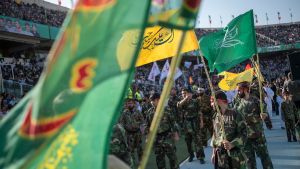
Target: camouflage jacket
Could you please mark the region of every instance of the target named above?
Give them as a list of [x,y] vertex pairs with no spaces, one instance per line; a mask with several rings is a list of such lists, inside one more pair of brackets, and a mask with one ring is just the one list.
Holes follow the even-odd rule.
[[[173,132],[177,132],[177,129],[175,119],[172,113],[171,112],[170,107],[167,106],[165,109],[165,111],[158,128],[157,134],[167,134]],[[155,107],[151,107],[148,111],[147,113],[146,120],[146,130],[145,128],[146,133],[148,133],[155,113]]]
[[176,95],[174,96],[170,96],[168,103],[168,105],[170,108],[172,113],[177,113],[177,103],[180,101],[178,97]]
[[124,127],[127,132],[135,132],[139,131],[141,126],[144,122],[144,119],[142,114],[135,109],[132,111],[125,109],[122,114],[120,120],[120,122]]
[[193,118],[197,117],[198,118],[200,114],[200,110],[199,103],[197,99],[190,99],[185,101],[181,103],[178,103],[177,105],[179,109],[180,107],[180,111],[181,110],[183,114],[183,117],[186,121],[186,119]]
[[[235,99],[234,108],[234,109],[242,114],[246,122],[247,128],[248,137],[251,138],[255,138],[259,137],[263,135],[263,124],[262,120],[260,116],[260,103],[258,98],[250,95],[249,99]],[[266,107],[264,103],[264,113],[266,113]]]
[[297,109],[295,104],[293,103],[295,102],[287,101],[283,101],[281,105],[282,112],[284,119],[289,120],[295,120],[297,117]]
[[[222,144],[223,139],[225,139],[231,142],[234,146],[238,148],[242,148],[247,138],[247,134],[246,123],[242,115],[234,110],[231,109],[227,109],[225,113],[222,115],[216,115],[213,120],[214,134],[213,132],[212,142],[212,146],[216,148],[216,147],[220,147]],[[221,120],[222,116],[224,120],[223,125],[224,123],[224,134],[223,136],[223,131],[221,127]]]
[[122,155],[126,154],[129,150],[128,149],[126,133],[125,129],[123,128],[121,124],[117,124],[113,126],[113,133],[110,142],[110,154],[118,155]]
[[141,106],[142,108],[142,113],[144,117],[145,119],[147,115],[147,112],[151,107],[152,106],[150,102],[142,102]]
[[197,98],[199,102],[200,113],[202,113],[204,118],[208,119],[212,119],[213,115],[212,108],[210,104],[210,100],[209,96],[208,96],[204,94],[205,95],[200,96]]

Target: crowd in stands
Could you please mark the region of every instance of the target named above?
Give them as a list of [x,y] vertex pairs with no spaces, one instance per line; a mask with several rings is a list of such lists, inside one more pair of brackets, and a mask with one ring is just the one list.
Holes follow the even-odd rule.
[[[48,9],[38,5],[34,4],[28,4],[23,2],[17,3],[13,0],[0,0],[0,15],[7,16],[33,22],[38,23],[59,27],[61,26],[66,16],[66,12],[55,10]],[[290,44],[294,44],[296,42],[300,42],[300,34],[299,36],[300,28],[300,23],[294,23],[292,24],[270,25],[256,27],[256,34],[258,46],[263,47],[278,45]],[[194,30],[199,38],[212,32],[219,30],[220,29],[209,29],[202,28]],[[3,29],[5,24],[12,24],[15,28],[18,32],[18,22],[12,23],[12,21],[0,20],[0,30]],[[33,33],[36,32],[36,27],[34,24],[30,26],[28,23],[28,34],[33,34],[33,36],[39,36]]]
[[[257,43],[259,47],[265,47],[278,45],[293,44],[297,42],[300,42],[300,34],[299,36],[300,28],[300,23],[296,23],[292,24],[272,25],[256,27],[256,35]],[[211,28],[204,29],[206,28],[201,28],[195,30],[197,37],[201,37],[209,34],[210,33],[218,31],[220,29],[209,29]]]
[[43,69],[43,66],[44,62],[39,58],[28,59],[18,58],[19,59],[13,58],[1,58],[0,61],[2,76],[3,79],[6,80],[14,81],[19,83],[23,83],[31,85],[35,85],[38,80],[41,73]]
[[52,26],[59,27],[61,26],[66,16],[66,12],[62,12],[62,11],[48,9],[41,6],[39,6],[35,4],[30,4],[22,2],[18,3],[14,0],[1,0],[0,3],[0,15],[7,16],[33,22],[38,23],[44,24]]

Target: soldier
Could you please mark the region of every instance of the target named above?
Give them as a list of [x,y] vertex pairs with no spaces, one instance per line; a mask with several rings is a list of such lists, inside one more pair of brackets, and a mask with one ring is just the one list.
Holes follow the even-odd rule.
[[197,158],[199,159],[201,164],[204,164],[205,162],[204,160],[205,156],[203,147],[200,136],[200,110],[198,100],[192,98],[192,94],[190,90],[186,89],[182,89],[182,91],[181,91],[183,99],[177,104],[178,108],[180,108],[183,113],[183,120],[184,120],[183,124],[183,128],[185,136],[185,139],[190,157],[189,158],[189,162],[193,161],[194,156],[194,152],[192,147],[192,143],[194,142],[196,153]]
[[129,148],[127,142],[126,132],[122,125],[120,123],[113,126],[113,131],[110,143],[110,154],[112,154],[118,157],[132,168],[133,168],[133,162],[131,156],[129,152]]
[[[227,97],[225,93],[221,91],[217,91],[216,94],[217,104],[222,114],[216,114],[213,119],[214,131],[212,141],[213,152],[212,155],[212,162],[215,166],[216,169],[242,169],[246,167],[246,160],[244,152],[244,144],[247,139],[247,133],[246,124],[241,114],[232,109],[229,109],[228,104]],[[222,129],[221,125],[224,125],[224,132]],[[212,105],[214,104],[212,101]]]
[[151,108],[151,104],[149,99],[149,95],[145,95],[145,96],[142,101],[141,105],[142,109],[142,113],[144,117],[145,119],[147,115],[148,114],[146,114],[149,109]]
[[142,114],[136,110],[135,105],[135,101],[131,98],[127,98],[127,99],[124,112],[122,114],[120,119],[120,123],[123,125],[126,131],[127,135],[127,140],[128,146],[132,156],[134,162],[135,157],[134,154],[136,148],[137,150],[138,159],[140,162],[142,155],[142,135],[141,128],[144,121]]
[[[252,84],[251,86],[250,93],[253,96],[259,99],[260,97],[258,79],[255,79]],[[266,125],[266,126],[268,129],[272,129],[273,125],[272,127],[272,122],[268,114],[268,113],[265,114],[267,115],[265,119],[264,117],[264,121]],[[262,98],[265,98],[266,96],[266,94],[263,88],[261,89],[262,91]]]
[[[165,160],[165,156],[169,157],[170,167],[172,169],[179,169],[176,153],[175,139],[176,140],[178,140],[178,131],[176,127],[175,127],[176,122],[173,115],[170,110],[170,107],[167,106],[166,108],[158,129],[154,145],[154,149],[156,157],[156,161],[158,169],[165,169],[166,167]],[[148,110],[147,114],[146,123],[146,134],[149,131],[151,124],[160,96],[158,93],[155,93],[150,96],[152,107]]]
[[247,157],[247,165],[249,169],[256,169],[256,163],[255,152],[261,159],[262,165],[264,169],[273,169],[273,165],[268,152],[264,132],[262,119],[263,121],[267,116],[266,110],[262,114],[260,111],[260,106],[259,99],[249,94],[249,85],[246,81],[238,84],[238,95],[239,99],[234,103],[234,108],[244,116],[246,122],[247,130],[247,139],[245,147],[245,153]]
[[297,109],[294,103],[294,102],[291,101],[291,98],[288,92],[286,91],[284,91],[283,94],[284,100],[282,103],[281,107],[283,115],[285,122],[287,136],[288,142],[291,142],[291,136],[293,137],[293,141],[295,142],[297,141],[296,136],[295,127],[295,123],[297,116]]
[[202,88],[198,88],[197,93],[198,91],[198,98],[200,110],[200,134],[201,134],[200,138],[204,146],[207,146],[207,140],[211,138],[213,131],[213,123],[212,125],[213,112],[212,108],[210,104],[210,97],[205,94],[205,90]]
[[168,103],[169,108],[170,106],[171,112],[175,118],[177,125],[178,123],[181,127],[182,125],[182,115],[183,114],[179,113],[177,106],[177,103],[180,101],[177,95],[176,89],[174,87],[171,91]]

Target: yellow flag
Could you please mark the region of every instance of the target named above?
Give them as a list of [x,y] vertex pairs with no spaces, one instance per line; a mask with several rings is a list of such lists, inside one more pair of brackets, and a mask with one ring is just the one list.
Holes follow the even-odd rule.
[[219,88],[225,91],[234,90],[236,88],[237,84],[244,81],[251,82],[252,82],[253,76],[253,68],[249,69],[237,74],[235,73],[227,72],[223,72],[218,75],[223,75],[224,77],[219,83]]
[[[146,29],[144,34],[144,38],[139,55],[139,57],[136,63],[136,66],[140,66],[149,63],[159,60],[174,56],[176,55],[177,50],[179,46],[181,36],[183,32],[184,31],[172,29],[156,26],[155,27],[151,27]],[[199,48],[196,36],[194,31],[192,29],[191,31],[187,31],[186,37],[182,48],[181,53],[188,52],[193,50],[197,50]]]

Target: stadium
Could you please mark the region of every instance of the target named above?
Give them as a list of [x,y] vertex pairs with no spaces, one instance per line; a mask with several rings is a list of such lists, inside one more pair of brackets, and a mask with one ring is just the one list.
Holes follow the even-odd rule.
[[[0,64],[1,70],[0,75],[1,102],[0,119],[4,119],[9,113],[26,95],[38,82],[47,61],[47,57],[52,46],[59,35],[60,29],[69,10],[68,8],[58,5],[43,1],[31,0],[0,0]],[[271,88],[275,88],[275,96],[278,89],[283,86],[289,72],[293,75],[294,79],[300,80],[299,73],[299,61],[300,41],[300,22],[285,23],[264,25],[255,26],[257,48],[260,59],[260,70],[264,78],[267,85]],[[199,88],[203,88],[208,95],[210,92],[210,88],[200,56],[199,51],[191,51],[183,54],[183,57],[179,67],[179,73],[175,80],[174,88],[178,93],[183,88],[190,88],[195,91]],[[141,104],[140,109],[143,110],[142,103],[155,93],[160,92],[163,88],[166,77],[161,77],[157,75],[153,78],[149,78],[154,65],[150,63],[139,67],[135,67],[135,73],[130,88],[131,97]],[[223,28],[194,28],[198,40],[207,35],[221,30]],[[253,64],[249,59],[227,71],[235,73],[243,72],[247,64]],[[171,58],[156,61],[159,71],[162,71],[167,60],[171,64]],[[183,150],[186,154],[178,152],[178,161],[183,162],[188,156],[187,150]],[[219,81],[217,73],[215,72],[210,74],[212,78],[213,85],[216,86]],[[156,168],[153,152],[149,164],[147,168]],[[184,141],[180,140],[176,148],[185,149]],[[274,116],[278,115],[279,111],[275,110]]]

